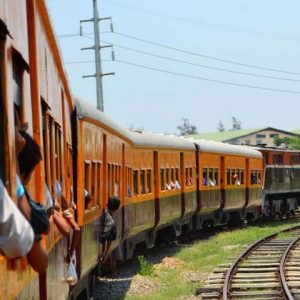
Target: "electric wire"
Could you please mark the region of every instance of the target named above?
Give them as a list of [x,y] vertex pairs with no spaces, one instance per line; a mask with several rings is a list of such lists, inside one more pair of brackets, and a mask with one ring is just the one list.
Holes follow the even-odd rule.
[[115,59],[115,61],[123,64],[134,66],[136,67],[145,69],[159,72],[189,78],[197,79],[199,80],[222,84],[236,86],[249,88],[256,89],[271,91],[276,92],[289,93],[296,94],[300,94],[300,91],[296,91],[281,89],[279,89],[264,87],[252,85],[243,84],[234,82],[217,80],[204,77],[175,72],[170,71],[156,68],[138,64],[125,61],[117,59]]
[[164,18],[172,19],[178,21],[186,23],[214,28],[224,30],[241,33],[242,34],[254,35],[262,37],[270,38],[274,39],[285,40],[300,42],[300,39],[290,37],[280,36],[274,35],[269,33],[265,33],[248,30],[236,28],[234,27],[217,24],[209,23],[196,20],[192,20],[187,18],[171,16],[171,15],[159,13],[154,11],[142,9],[125,4],[113,1],[107,0],[105,0],[105,2],[117,6],[144,13],[152,15],[155,15]]
[[[243,75],[252,76],[261,78],[272,79],[281,80],[285,81],[300,82],[300,79],[287,78],[274,76],[262,75],[254,73],[245,72],[222,68],[210,66],[202,64],[195,63],[184,60],[177,59],[164,56],[149,52],[124,46],[122,45],[113,43],[113,46],[116,47],[134,52],[143,54],[154,57],[161,58],[167,60],[181,63],[185,64],[204,68],[214,70],[226,72]],[[112,43],[103,40],[101,41],[108,44],[112,44]]]
[[236,65],[263,70],[282,73],[290,74],[295,75],[300,75],[300,73],[270,68],[254,65],[239,62],[225,59],[206,55],[204,54],[199,53],[185,50],[177,48],[163,44],[143,39],[130,35],[119,32],[114,31],[114,35],[115,34],[131,39],[136,40],[153,45],[175,51],[187,54],[201,57],[212,60],[219,61]]

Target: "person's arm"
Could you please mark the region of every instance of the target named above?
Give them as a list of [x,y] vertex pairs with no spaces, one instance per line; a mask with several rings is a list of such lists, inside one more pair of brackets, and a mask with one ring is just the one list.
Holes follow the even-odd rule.
[[47,251],[43,245],[42,246],[42,241],[38,239],[39,240],[35,241],[30,251],[27,256],[28,261],[35,272],[42,273],[46,271],[48,264],[48,255]]
[[34,235],[33,231],[28,221],[24,217],[20,211],[11,199],[8,194],[1,180],[0,181],[0,250],[4,253],[6,257],[13,258],[21,257],[27,255],[33,245]]
[[69,236],[70,232],[70,228],[69,224],[63,216],[56,210],[54,210],[53,216],[53,220],[58,229],[62,235],[67,236]]
[[[80,228],[76,222],[73,216],[72,217],[67,219],[70,225],[73,230],[73,234],[71,244],[69,251],[69,254],[70,258],[73,256],[74,252],[79,241],[80,235]],[[67,257],[67,261],[69,260]]]

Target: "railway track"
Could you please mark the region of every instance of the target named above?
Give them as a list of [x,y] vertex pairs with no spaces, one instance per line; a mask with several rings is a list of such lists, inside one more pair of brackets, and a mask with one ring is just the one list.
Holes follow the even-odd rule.
[[249,247],[234,260],[232,264],[222,264],[208,279],[204,287],[198,290],[203,300],[221,299],[225,300],[232,299],[256,299],[265,300],[288,299],[300,299],[300,226],[296,226],[282,231],[257,241]]

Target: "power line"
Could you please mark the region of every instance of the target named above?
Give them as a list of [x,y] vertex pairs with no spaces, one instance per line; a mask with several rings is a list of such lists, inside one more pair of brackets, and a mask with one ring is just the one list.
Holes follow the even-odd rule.
[[242,63],[234,61],[216,57],[206,55],[194,52],[181,49],[158,43],[143,39],[133,36],[119,32],[114,32],[115,34],[131,39],[140,41],[146,43],[165,48],[171,50],[176,51],[187,54],[205,58],[210,59],[215,61],[219,61],[236,65],[263,70],[265,70],[275,72],[283,73],[295,75],[300,75],[300,73],[296,72],[292,72],[283,70],[276,69],[253,65]]
[[[202,64],[195,63],[183,60],[168,57],[141,50],[136,49],[117,44],[114,43],[113,46],[116,47],[127,50],[147,55],[154,57],[161,58],[167,60],[181,63],[190,65],[209,69],[214,70],[226,72],[243,75],[251,76],[270,79],[282,80],[287,81],[300,82],[300,79],[296,79],[280,77],[263,75],[258,74],[254,73],[245,72],[222,68],[215,67]],[[101,41],[105,43],[112,44],[110,43],[105,41]]]
[[[70,38],[77,37],[81,37],[83,36],[79,33],[70,33],[68,34],[60,34],[56,36],[59,38]],[[104,31],[102,32],[99,33],[102,34],[113,33],[110,31]],[[92,32],[87,32],[89,33],[85,33],[88,34],[95,34]]]
[[300,91],[296,91],[281,89],[277,89],[273,88],[263,87],[252,85],[242,84],[233,82],[223,81],[197,76],[186,74],[160,69],[147,66],[124,61],[122,60],[114,60],[120,63],[137,67],[150,70],[174,75],[183,77],[196,79],[210,82],[223,84],[228,85],[243,87],[255,89],[264,90],[276,92],[290,93],[295,94],[300,94]]
[[115,5],[121,7],[133,10],[144,13],[158,16],[164,18],[172,19],[174,20],[192,24],[197,25],[209,27],[219,29],[236,32],[244,34],[260,36],[274,39],[287,40],[293,41],[300,42],[300,39],[288,37],[273,35],[273,34],[257,32],[249,30],[241,29],[229,26],[222,25],[204,22],[193,20],[187,18],[177,17],[166,14],[159,13],[154,11],[142,9],[125,4],[113,1],[107,0],[106,1],[107,3]]
[[[70,61],[64,62],[65,65],[74,64],[82,64],[91,63],[95,63],[95,61],[93,60],[87,60],[83,61]],[[113,60],[100,60],[103,62],[111,61]]]

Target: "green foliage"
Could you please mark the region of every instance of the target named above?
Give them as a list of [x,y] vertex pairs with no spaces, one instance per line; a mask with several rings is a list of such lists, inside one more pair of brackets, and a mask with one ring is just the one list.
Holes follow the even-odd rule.
[[220,132],[224,132],[225,130],[225,128],[223,123],[220,119],[220,121],[217,126],[217,130]]
[[274,144],[277,146],[279,146],[283,144],[287,147],[291,149],[299,150],[300,148],[300,139],[296,137],[286,137],[282,138],[278,137],[274,137]]
[[178,126],[177,128],[180,132],[180,135],[183,136],[194,134],[197,134],[197,130],[196,126],[192,125],[187,118],[183,118],[183,125]]
[[241,125],[241,121],[240,121],[235,117],[233,115],[232,120],[232,129],[230,130],[240,130],[242,129]]
[[139,266],[139,268],[138,273],[143,276],[152,276],[154,272],[154,269],[152,264],[145,260],[144,256],[138,256]]

